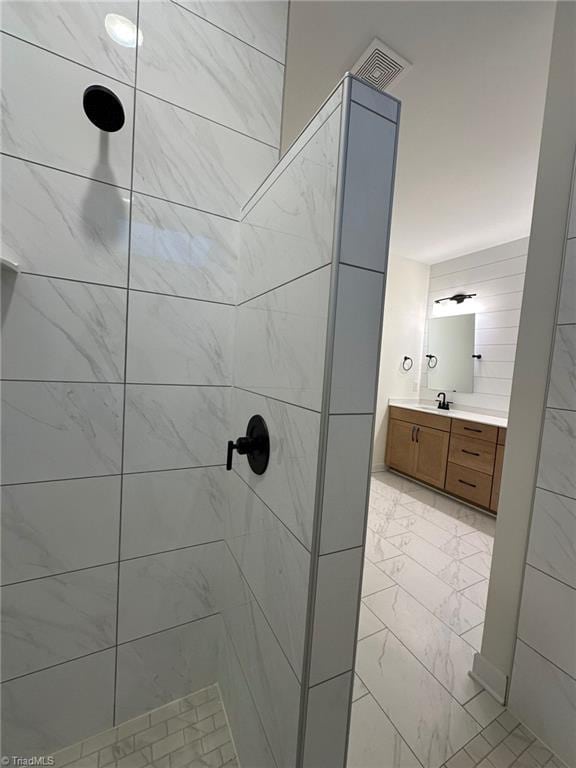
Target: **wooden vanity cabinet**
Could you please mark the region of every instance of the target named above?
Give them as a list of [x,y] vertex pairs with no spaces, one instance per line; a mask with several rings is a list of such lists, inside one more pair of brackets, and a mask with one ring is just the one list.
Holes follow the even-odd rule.
[[389,467],[473,504],[496,512],[498,505],[506,430],[498,427],[426,412],[391,406],[389,412],[386,463]]
[[415,426],[407,422],[395,419],[391,419],[389,423],[386,462],[389,466],[404,474],[413,476],[415,469],[415,451],[414,434]]
[[417,426],[415,432],[415,441],[416,445],[414,478],[440,488],[444,487],[450,438],[449,433],[425,426]]
[[450,437],[449,430],[449,420],[430,414],[421,414],[415,411],[392,407],[388,430],[386,462],[391,468],[429,484],[440,488],[444,487]]
[[490,508],[492,511],[496,512],[498,508],[501,483],[505,446],[506,430],[502,428],[499,428],[498,437],[498,443],[496,447],[496,452],[494,472],[493,483],[491,495]]

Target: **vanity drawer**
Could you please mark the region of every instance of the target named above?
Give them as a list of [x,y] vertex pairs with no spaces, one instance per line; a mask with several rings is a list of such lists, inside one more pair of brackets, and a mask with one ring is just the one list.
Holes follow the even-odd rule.
[[425,427],[429,427],[443,431],[450,432],[450,427],[451,419],[445,416],[410,409],[406,409],[396,406],[390,406],[389,411],[389,418],[398,420]]
[[489,475],[493,474],[496,449],[496,445],[483,440],[452,434],[450,438],[449,461],[464,467],[467,467]]
[[445,490],[457,496],[464,498],[477,505],[489,508],[492,483],[492,476],[449,462],[447,472]]
[[456,419],[452,419],[452,433],[458,435],[479,439],[496,444],[498,437],[498,427],[475,422]]

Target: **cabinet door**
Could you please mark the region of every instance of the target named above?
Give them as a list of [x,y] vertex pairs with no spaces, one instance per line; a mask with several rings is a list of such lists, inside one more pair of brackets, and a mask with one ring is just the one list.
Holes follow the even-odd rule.
[[498,508],[501,483],[502,471],[505,447],[502,444],[497,446],[494,472],[490,508],[492,511],[497,512]]
[[413,438],[416,430],[413,424],[395,419],[390,419],[388,429],[386,463],[392,468],[409,475],[414,475],[414,470],[415,450],[416,444]]
[[417,479],[440,488],[444,488],[447,465],[447,461],[450,437],[449,433],[426,427],[416,427],[416,434],[415,466],[414,475]]

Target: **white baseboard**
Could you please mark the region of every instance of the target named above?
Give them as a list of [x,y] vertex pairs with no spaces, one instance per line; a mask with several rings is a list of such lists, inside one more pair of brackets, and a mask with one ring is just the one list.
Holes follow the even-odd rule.
[[371,473],[377,473],[386,471],[387,467],[384,463],[376,463],[372,465]]
[[476,653],[474,657],[472,670],[468,673],[472,678],[486,689],[500,704],[505,705],[506,701],[508,684],[508,676],[503,673],[484,657],[480,653]]

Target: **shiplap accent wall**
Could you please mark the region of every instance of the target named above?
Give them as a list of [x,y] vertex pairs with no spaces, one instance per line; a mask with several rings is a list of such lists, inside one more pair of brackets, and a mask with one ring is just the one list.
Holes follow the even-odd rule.
[[[475,353],[482,355],[482,359],[474,362],[474,393],[450,393],[449,399],[459,405],[508,412],[516,350],[529,238],[524,238],[432,265],[430,272],[427,314],[428,318],[472,313],[476,313]],[[434,300],[458,293],[477,293],[476,297],[459,305],[454,303],[436,304]],[[433,398],[437,393],[427,387],[427,373],[425,365],[423,371],[421,397]],[[424,338],[424,355],[428,350],[428,330],[428,322]]]

